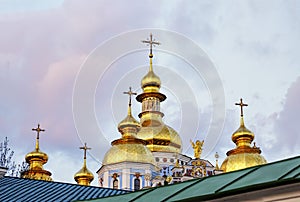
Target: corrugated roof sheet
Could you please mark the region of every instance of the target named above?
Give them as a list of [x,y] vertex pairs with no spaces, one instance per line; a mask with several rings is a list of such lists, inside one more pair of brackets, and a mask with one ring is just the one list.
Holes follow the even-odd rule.
[[20,178],[10,177],[4,177],[0,179],[0,201],[2,202],[9,201],[7,202],[16,201],[23,201],[21,202],[30,201],[40,202],[51,201],[70,201],[79,200],[94,199],[127,193],[130,191],[111,189],[107,188],[103,188],[92,186],[85,186],[74,184],[65,183],[57,182],[52,182],[37,180],[33,180]]
[[207,200],[217,198],[223,196],[239,193],[245,190],[250,191],[277,186],[289,183],[300,182],[300,156],[280,161],[236,171],[207,177],[176,184],[143,190],[123,195],[91,200],[92,202],[101,201],[171,201],[194,200]]

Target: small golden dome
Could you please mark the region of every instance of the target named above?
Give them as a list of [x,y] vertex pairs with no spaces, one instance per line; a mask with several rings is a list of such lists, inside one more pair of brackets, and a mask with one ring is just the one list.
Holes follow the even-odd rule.
[[21,173],[21,177],[24,178],[40,180],[52,181],[51,174],[51,172],[44,170],[43,165],[48,162],[48,157],[46,153],[41,152],[39,148],[39,134],[40,132],[44,132],[45,130],[40,128],[40,124],[39,123],[37,128],[33,128],[32,130],[37,132],[37,134],[35,150],[27,154],[25,157],[26,162],[29,164],[29,169]]
[[138,131],[137,137],[146,141],[147,142],[147,146],[152,152],[154,151],[169,152],[175,152],[180,153],[182,150],[182,143],[181,139],[179,135],[174,129],[169,126],[165,125],[167,124],[163,124],[159,126],[150,126],[142,127],[140,131],[139,133]]
[[132,162],[149,163],[155,165],[154,157],[150,151],[139,139],[134,138],[132,139],[120,139],[116,140],[111,144],[113,145],[105,155],[102,164],[104,165],[117,163],[124,162]]
[[141,82],[141,86],[142,86],[144,92],[158,92],[160,88],[161,84],[161,81],[159,77],[153,72],[152,68],[150,68],[149,72],[144,76]]
[[123,135],[127,133],[129,129],[131,131],[130,135],[132,135],[140,130],[140,124],[137,120],[132,117],[131,110],[131,108],[127,109],[129,110],[128,114],[125,119],[124,119],[118,124],[118,128],[119,132]]
[[245,126],[243,117],[241,117],[240,122],[240,126],[232,135],[232,141],[238,146],[250,146],[250,145],[254,138],[254,134],[248,129]]
[[88,186],[93,181],[94,177],[92,173],[87,169],[86,162],[86,154],[87,150],[89,150],[92,148],[88,148],[86,142],[83,147],[80,147],[78,148],[84,150],[84,162],[83,166],[74,176],[74,178],[77,183],[77,184],[84,185]]
[[94,177],[92,173],[92,172],[87,169],[86,165],[84,165],[74,176],[75,181],[79,184],[82,185],[90,185],[90,182],[92,182],[94,178]]

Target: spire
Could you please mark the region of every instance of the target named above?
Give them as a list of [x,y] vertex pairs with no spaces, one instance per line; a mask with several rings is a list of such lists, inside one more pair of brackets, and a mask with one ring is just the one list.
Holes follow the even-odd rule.
[[86,167],[86,154],[87,150],[91,150],[91,148],[88,148],[86,143],[85,142],[84,147],[80,147],[78,148],[84,150],[84,167]]
[[138,94],[133,92],[131,87],[129,87],[129,91],[125,92],[122,93],[124,94],[128,94],[129,95],[129,99],[128,112],[128,116],[132,116],[131,109],[131,104],[132,106],[131,102],[132,98],[131,100],[132,95],[136,95]]
[[249,130],[246,127],[244,123],[244,120],[243,107],[248,106],[248,104],[243,103],[243,99],[241,98],[239,103],[235,103],[235,105],[240,106],[240,126],[238,130],[234,133],[233,132],[232,138],[233,142],[238,146],[236,147],[243,146],[250,146],[250,145],[254,138],[254,134]]
[[46,129],[42,129],[41,130],[40,125],[39,123],[37,128],[33,128],[32,131],[36,131],[37,132],[36,143],[36,151],[39,151],[39,136],[40,132],[44,132],[45,130]]
[[154,40],[153,37],[152,33],[150,33],[150,39],[146,40],[142,40],[142,43],[145,43],[149,45],[150,46],[150,50],[149,57],[150,59],[153,58],[152,50],[152,46],[153,47],[156,45],[160,45],[160,42],[155,42],[155,38]]
[[120,132],[124,138],[133,137],[135,137],[137,132],[139,131],[140,125],[138,121],[133,118],[131,111],[131,107],[132,103],[131,102],[131,98],[132,96],[138,94],[134,92],[133,92],[131,87],[129,87],[129,91],[125,92],[123,92],[123,94],[127,94],[129,97],[128,112],[126,117],[119,123],[118,128]]
[[248,106],[248,104],[243,103],[243,100],[244,99],[240,98],[240,102],[238,103],[236,103],[234,104],[240,106],[240,111],[241,109],[240,116],[241,116],[240,121],[240,125],[243,126],[244,126],[243,111],[243,107]]
[[218,159],[219,157],[218,152],[215,153],[216,163],[216,167],[215,165],[216,170],[220,170],[218,163]]
[[41,180],[52,181],[51,174],[51,172],[44,170],[43,165],[47,163],[48,159],[48,158],[47,154],[40,151],[39,144],[39,136],[40,132],[44,132],[45,130],[40,128],[40,124],[39,123],[37,128],[33,128],[32,131],[36,131],[37,133],[36,141],[35,150],[27,154],[25,157],[26,162],[29,164],[29,168],[28,170],[21,173],[21,177],[24,178],[34,179]]
[[160,42],[155,42],[155,39],[154,41],[153,36],[151,32],[150,34],[150,39],[144,40],[142,40],[142,43],[145,43],[149,45],[150,47],[150,51],[149,55],[150,61],[149,72],[153,72],[152,61],[153,56],[152,49],[155,45],[160,45]]
[[87,146],[86,142],[83,147],[80,147],[78,148],[84,150],[84,163],[82,169],[79,170],[74,176],[75,181],[79,184],[82,185],[90,185],[94,178],[93,174],[87,169],[86,164],[86,151],[92,149],[88,147]]
[[152,50],[155,45],[160,45],[160,42],[156,42],[153,38],[153,36],[151,32],[150,35],[150,39],[144,40],[142,40],[142,43],[145,43],[149,45],[150,47],[149,59],[150,61],[149,70],[147,74],[142,80],[142,87],[144,91],[149,92],[158,92],[161,84],[160,78],[156,75],[154,74],[152,62],[153,55]]

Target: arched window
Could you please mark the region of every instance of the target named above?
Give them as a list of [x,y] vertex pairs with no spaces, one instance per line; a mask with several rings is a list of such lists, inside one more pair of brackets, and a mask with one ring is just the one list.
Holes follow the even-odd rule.
[[139,178],[135,178],[134,181],[134,189],[135,191],[140,189],[140,179]]
[[113,189],[118,189],[118,179],[114,179],[113,182]]

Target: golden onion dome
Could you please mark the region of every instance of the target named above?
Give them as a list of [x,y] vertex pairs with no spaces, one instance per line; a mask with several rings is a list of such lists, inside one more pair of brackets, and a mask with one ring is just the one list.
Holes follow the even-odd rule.
[[253,141],[255,136],[254,135],[249,129],[247,129],[244,123],[242,106],[247,106],[249,105],[243,103],[241,98],[241,102],[235,104],[241,106],[241,111],[240,126],[232,135],[232,141],[236,144],[236,148],[233,149],[227,152],[227,157],[223,162],[221,166],[221,170],[225,171],[223,172],[228,172],[258,165],[261,165],[267,163],[265,159],[261,154],[261,150],[258,146],[257,148],[254,142],[254,146],[251,146],[252,141]]
[[77,183],[78,184],[88,186],[93,181],[94,177],[92,173],[87,169],[86,162],[86,154],[87,150],[89,150],[92,148],[88,148],[86,142],[83,147],[80,147],[78,148],[84,150],[84,161],[83,166],[74,176],[74,178]]
[[134,138],[130,139],[120,139],[113,141],[112,146],[109,150],[105,155],[102,164],[104,165],[117,163],[124,162],[132,162],[149,163],[155,165],[154,157],[153,156],[149,149],[143,144],[141,140]]
[[159,126],[148,126],[142,127],[140,131],[138,132],[137,137],[146,141],[147,143],[147,147],[151,150],[149,151],[171,152],[175,152],[180,153],[182,150],[182,141],[179,135],[174,129],[169,126],[165,125],[167,124],[163,124]]
[[155,74],[150,65],[150,69],[149,71],[143,78],[141,82],[141,85],[145,93],[146,92],[156,92],[160,89],[161,83],[161,81],[159,77]]
[[[128,110],[128,114],[125,119],[122,120],[118,125],[118,129],[121,134],[124,135],[128,133],[128,135],[133,136],[131,135],[135,136],[135,135],[140,129],[140,123],[132,116],[131,111],[131,107],[129,107]],[[128,132],[131,131],[130,133]]]
[[232,135],[232,141],[238,146],[250,146],[250,145],[254,138],[254,134],[248,129],[245,126],[243,117],[241,117],[240,122],[240,126]]
[[37,128],[33,128],[32,130],[37,132],[35,150],[27,154],[25,157],[26,162],[29,164],[29,169],[22,172],[21,173],[21,178],[25,178],[32,179],[41,180],[52,181],[51,175],[52,175],[50,171],[44,170],[43,166],[48,160],[48,156],[47,154],[40,151],[39,146],[39,136],[40,132],[44,132],[45,130],[40,128],[40,124],[39,123]]
[[82,185],[88,185],[93,181],[94,177],[92,173],[92,172],[87,169],[86,165],[84,165],[74,176],[75,181],[79,184]]
[[154,157],[150,151],[146,146],[146,142],[140,139],[136,138],[137,133],[140,129],[140,123],[133,118],[131,112],[131,96],[137,94],[132,92],[130,87],[128,92],[123,92],[129,95],[129,99],[128,112],[126,118],[119,123],[118,128],[119,132],[122,134],[122,138],[112,141],[112,146],[109,150],[105,155],[102,164],[104,165],[117,163],[124,162],[130,162],[149,163],[155,165]]
[[39,161],[41,164],[42,165],[46,163],[47,163],[48,159],[48,155],[47,154],[42,152],[39,149],[38,151],[36,150],[34,151],[33,151],[27,154],[25,157],[26,162],[30,164],[30,162],[35,161]]

